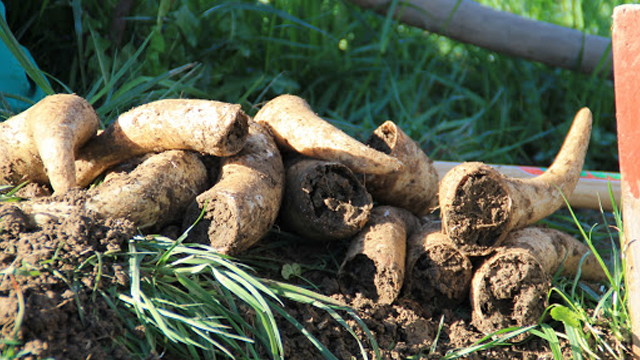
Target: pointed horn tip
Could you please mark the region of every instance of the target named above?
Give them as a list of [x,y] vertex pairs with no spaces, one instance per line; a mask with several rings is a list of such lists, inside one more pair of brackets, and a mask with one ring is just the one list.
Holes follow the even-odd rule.
[[[570,132],[574,129],[579,131],[577,132],[586,132],[590,133],[593,125],[593,117],[592,113],[589,108],[583,106],[576,114],[573,120],[571,125]],[[570,136],[568,132],[567,136]]]
[[591,110],[587,107],[582,107],[576,114],[576,119],[588,119],[590,122],[592,119],[592,114]]

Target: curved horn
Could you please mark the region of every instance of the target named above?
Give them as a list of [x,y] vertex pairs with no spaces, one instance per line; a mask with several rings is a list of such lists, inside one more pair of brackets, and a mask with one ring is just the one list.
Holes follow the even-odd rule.
[[528,179],[517,179],[505,177],[492,167],[478,162],[460,164],[445,175],[440,185],[439,196],[443,225],[443,231],[469,255],[485,255],[492,251],[492,247],[500,244],[510,230],[522,228],[544,218],[554,212],[565,204],[564,197],[569,197],[575,188],[583,166],[592,126],[592,116],[589,109],[583,108],[576,115],[572,126],[559,153],[551,166],[540,176]]
[[293,150],[304,155],[320,160],[340,162],[356,173],[375,174],[383,174],[398,170],[402,167],[402,163],[397,159],[367,146],[348,135],[315,114],[303,98],[292,95],[281,95],[266,103],[254,117],[254,121],[270,129],[279,147],[289,150]]

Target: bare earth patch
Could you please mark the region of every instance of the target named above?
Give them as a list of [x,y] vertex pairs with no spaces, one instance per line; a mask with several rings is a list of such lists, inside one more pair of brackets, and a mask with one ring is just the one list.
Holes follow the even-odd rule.
[[[100,220],[88,213],[77,211],[62,219],[52,219],[41,227],[35,227],[31,220],[16,207],[10,204],[5,204],[0,207],[0,269],[12,274],[0,277],[0,334],[4,339],[13,337],[23,344],[22,349],[30,354],[20,359],[38,359],[50,357],[58,359],[129,359],[129,355],[112,340],[115,336],[123,334],[123,328],[99,292],[107,288],[118,279],[126,278],[122,267],[105,253],[119,251],[120,245],[135,233],[130,223],[118,220]],[[62,199],[71,204],[79,200],[83,194],[77,193]],[[16,330],[16,320],[23,323]],[[98,261],[97,254],[101,255],[102,261]]]

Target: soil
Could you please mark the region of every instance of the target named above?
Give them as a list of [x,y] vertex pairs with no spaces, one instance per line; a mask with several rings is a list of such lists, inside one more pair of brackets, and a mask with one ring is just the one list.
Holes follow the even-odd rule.
[[348,261],[343,267],[339,277],[339,283],[341,286],[343,292],[347,294],[354,294],[358,292],[375,301],[379,300],[379,287],[377,287],[374,281],[375,277],[373,276],[376,272],[376,266],[374,260],[363,254],[358,254]]
[[[22,344],[19,349],[25,353],[20,359],[40,359],[49,357],[59,359],[130,359],[126,350],[114,343],[113,338],[123,333],[123,328],[99,292],[124,275],[122,266],[107,254],[119,251],[122,243],[133,236],[135,230],[130,222],[119,220],[101,220],[73,205],[82,200],[83,193],[77,192],[57,200],[70,205],[73,210],[64,217],[48,217],[39,227],[14,204],[0,205],[0,268],[4,274],[0,278],[0,338],[13,339]],[[0,344],[0,351],[8,351],[8,344]],[[97,253],[102,254],[101,266],[97,259]]]
[[431,303],[444,305],[454,303],[460,303],[467,297],[468,293],[471,270],[468,266],[471,263],[463,257],[463,255],[450,246],[438,244],[433,244],[425,254],[417,259],[410,273],[407,286],[407,291],[411,292],[411,296],[420,303]]
[[415,227],[419,220],[408,211],[390,206],[379,206],[372,209],[368,224],[350,241],[350,245],[338,273],[338,280],[341,291],[345,294],[363,293],[367,297],[381,304],[391,304],[397,297],[402,287],[405,276],[406,252],[406,235]]
[[441,233],[441,222],[430,222],[409,237],[407,247],[407,274],[404,285],[404,292],[419,303],[434,306],[451,306],[459,303],[468,298],[469,287],[472,275],[472,264],[469,258],[459,251],[446,235]]

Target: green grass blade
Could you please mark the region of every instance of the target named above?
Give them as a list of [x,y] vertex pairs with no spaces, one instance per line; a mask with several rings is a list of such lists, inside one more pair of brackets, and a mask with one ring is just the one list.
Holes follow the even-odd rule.
[[[86,97],[88,101],[92,105],[108,93],[113,90],[115,85],[119,80],[123,79],[126,74],[132,69],[136,62],[140,57],[143,52],[146,48],[153,34],[153,32],[147,36],[143,42],[138,48],[134,54],[122,65],[116,74],[110,77],[110,81],[102,87],[95,87]],[[134,81],[136,79],[131,79]]]
[[351,326],[347,324],[343,317],[341,316],[331,307],[319,302],[315,302],[313,305],[325,311],[353,337],[356,341],[360,350],[361,355],[364,360],[368,360],[367,354],[363,344],[354,330]]
[[[106,63],[105,54],[101,51],[97,51],[96,56],[98,60],[99,67],[101,71],[101,79],[103,83],[106,87],[109,82],[109,72],[106,67]],[[100,49],[97,38],[98,37],[92,27],[88,25],[92,40],[96,49]]]
[[171,70],[155,77],[145,79],[148,81],[138,82],[138,80],[134,80],[137,84],[134,86],[124,86],[128,91],[119,92],[112,97],[110,101],[95,109],[102,118],[108,113],[116,109],[132,102],[132,99],[135,99],[146,96],[148,91],[165,80],[178,75],[192,68],[195,64],[187,64]]
[[540,324],[542,331],[536,329],[532,329],[531,333],[547,341],[555,360],[562,360],[563,358],[562,350],[560,346],[560,341],[555,331],[547,324]]
[[567,335],[571,349],[573,357],[573,359],[578,360],[583,360],[582,352],[581,347],[582,349],[580,338],[582,337],[578,333],[574,327],[565,326],[566,335]]
[[261,295],[240,285],[213,267],[212,271],[215,279],[255,310],[258,318],[261,321],[263,330],[265,330],[269,349],[272,354],[282,354],[282,345],[275,320],[267,303]]

